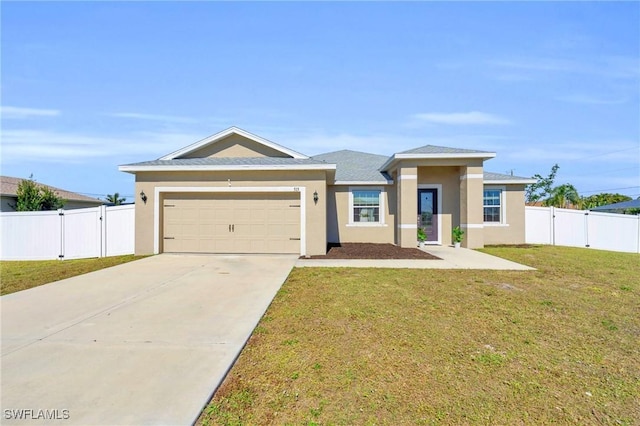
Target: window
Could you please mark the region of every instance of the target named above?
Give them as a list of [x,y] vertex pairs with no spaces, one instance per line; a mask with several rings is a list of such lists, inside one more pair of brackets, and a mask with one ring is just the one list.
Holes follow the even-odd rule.
[[352,223],[382,223],[380,216],[381,206],[381,190],[351,190],[351,215]]
[[484,223],[502,223],[502,210],[503,206],[502,199],[502,189],[497,189],[485,188],[484,191],[483,201],[484,213]]

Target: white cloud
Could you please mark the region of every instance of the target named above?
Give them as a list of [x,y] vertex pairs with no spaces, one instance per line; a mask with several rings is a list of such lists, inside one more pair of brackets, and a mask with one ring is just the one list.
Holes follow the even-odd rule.
[[128,112],[120,112],[116,113],[105,114],[112,117],[134,119],[152,121],[157,121],[177,123],[194,123],[198,121],[193,118],[188,117],[172,116],[151,114]]
[[57,116],[61,114],[59,110],[49,109],[29,108],[9,106],[0,106],[0,112],[3,119],[25,119],[31,117],[50,117]]
[[487,62],[489,66],[499,69],[525,73],[524,77],[530,78],[532,73],[537,73],[541,72],[550,73],[575,73],[596,75],[613,78],[626,79],[637,79],[640,75],[640,62],[637,58],[628,56],[612,56],[598,55],[595,57],[583,58],[574,60],[549,57],[516,57],[505,59],[491,60]]
[[2,163],[16,163],[32,161],[59,163],[69,163],[91,159],[108,158],[122,158],[141,157],[137,161],[144,161],[153,159],[201,139],[203,135],[198,135],[178,133],[135,133],[124,136],[101,136],[84,134],[23,129],[3,130],[2,151]]
[[626,100],[621,98],[620,99],[608,98],[610,99],[603,98],[587,95],[576,94],[574,95],[570,95],[557,97],[556,99],[563,102],[574,103],[586,105],[609,105],[622,104],[626,102]]
[[497,125],[510,124],[509,120],[500,116],[476,111],[472,111],[470,112],[444,113],[425,113],[415,114],[411,117],[417,121],[435,124],[458,125]]
[[577,142],[572,141],[555,143],[522,145],[518,148],[508,149],[503,151],[502,157],[520,161],[527,161],[531,162],[540,161],[556,162],[569,161],[573,164],[599,163],[624,164],[628,163],[637,164],[640,147],[637,142],[622,140],[593,141]]

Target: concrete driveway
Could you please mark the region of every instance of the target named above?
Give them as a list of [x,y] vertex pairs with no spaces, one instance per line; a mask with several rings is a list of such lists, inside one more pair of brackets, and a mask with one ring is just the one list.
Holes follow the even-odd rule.
[[194,421],[235,360],[251,333],[295,263],[295,256],[159,255],[2,297],[1,400],[2,410],[0,424],[19,424],[145,425],[154,424],[187,425]]

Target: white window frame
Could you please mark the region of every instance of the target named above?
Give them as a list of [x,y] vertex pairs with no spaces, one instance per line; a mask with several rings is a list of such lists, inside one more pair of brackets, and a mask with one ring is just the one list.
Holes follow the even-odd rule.
[[496,190],[500,191],[500,222],[484,222],[484,226],[509,226],[506,219],[507,217],[506,186],[494,185],[483,185],[483,201],[482,205],[483,211],[483,221],[484,221],[484,210],[485,206],[484,199],[484,190]]
[[[378,186],[375,187],[371,186],[355,186],[353,187],[349,187],[349,199],[348,222],[346,226],[361,227],[374,227],[387,226],[385,222],[386,203],[386,199],[384,187]],[[379,192],[379,222],[356,222],[353,220],[354,202],[354,197],[353,195],[354,191],[375,191]]]

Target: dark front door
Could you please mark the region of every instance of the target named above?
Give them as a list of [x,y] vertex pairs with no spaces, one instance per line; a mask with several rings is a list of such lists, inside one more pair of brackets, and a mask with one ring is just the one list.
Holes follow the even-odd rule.
[[438,242],[438,223],[437,198],[438,194],[436,189],[418,189],[418,213],[417,222],[418,228],[422,228],[425,232],[427,242]]

